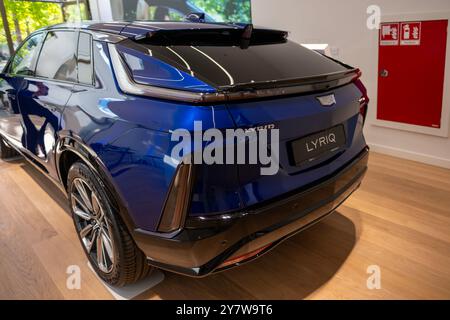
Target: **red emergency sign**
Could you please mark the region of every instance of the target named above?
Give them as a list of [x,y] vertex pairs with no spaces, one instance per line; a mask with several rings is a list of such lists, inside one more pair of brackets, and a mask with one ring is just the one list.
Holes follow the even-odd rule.
[[421,22],[403,22],[405,23],[401,23],[401,38],[400,45],[420,45],[421,41]]
[[383,23],[382,25],[381,23],[380,34],[380,46],[395,46],[399,44],[400,32],[400,24],[398,23]]

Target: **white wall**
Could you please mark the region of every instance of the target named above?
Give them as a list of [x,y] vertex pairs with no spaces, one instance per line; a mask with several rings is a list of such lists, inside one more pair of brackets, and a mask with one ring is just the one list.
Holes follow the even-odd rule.
[[[365,132],[368,143],[377,151],[415,160],[450,168],[450,139],[375,126],[373,124],[376,117],[377,90],[378,50],[378,30],[369,30],[366,26],[367,15],[366,10],[369,5],[375,4],[381,7],[383,15],[397,15],[409,13],[413,13],[450,11],[450,0],[376,0],[256,0],[252,0],[252,8],[253,24],[258,25],[283,29],[291,32],[290,39],[300,43],[327,43],[339,49],[339,59],[347,63],[360,68],[363,72],[363,81],[368,89],[372,107],[369,111]],[[450,52],[447,52],[447,64],[450,64]],[[450,122],[450,118],[443,121]]]

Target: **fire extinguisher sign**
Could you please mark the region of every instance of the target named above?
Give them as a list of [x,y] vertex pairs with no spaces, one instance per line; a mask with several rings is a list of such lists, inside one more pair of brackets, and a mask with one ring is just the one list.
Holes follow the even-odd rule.
[[416,46],[420,45],[421,41],[421,22],[404,22],[402,23],[401,24],[401,36],[400,45],[407,46]]
[[400,25],[399,23],[383,23],[381,24],[380,33],[380,46],[397,46],[399,45],[399,41]]

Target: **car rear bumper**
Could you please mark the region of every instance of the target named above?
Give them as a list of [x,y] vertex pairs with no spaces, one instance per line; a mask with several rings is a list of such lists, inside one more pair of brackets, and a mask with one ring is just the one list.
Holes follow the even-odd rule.
[[194,277],[200,277],[236,266],[254,259],[269,251],[286,239],[319,221],[330,214],[358,188],[367,170],[369,149],[365,148],[361,153],[348,164],[333,174],[311,186],[296,191],[295,193],[249,209],[244,212],[240,212],[211,217],[191,217],[186,222],[185,228],[170,237],[138,230],[134,231],[134,238],[138,246],[147,255],[149,264],[159,268]]

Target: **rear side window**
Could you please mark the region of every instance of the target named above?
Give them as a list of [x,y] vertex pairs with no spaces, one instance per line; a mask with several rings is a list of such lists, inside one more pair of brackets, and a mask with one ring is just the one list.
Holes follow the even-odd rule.
[[78,39],[77,38],[77,33],[70,31],[52,31],[48,33],[41,51],[36,70],[36,75],[44,78],[60,80],[73,82],[77,82],[77,61],[76,56]]
[[81,32],[79,36],[78,53],[78,80],[80,83],[92,85],[93,83],[93,75],[92,52],[92,36],[86,33]]
[[9,73],[19,75],[33,75],[39,48],[45,34],[41,33],[33,36],[24,43],[17,52],[12,60],[11,64],[9,68]]

